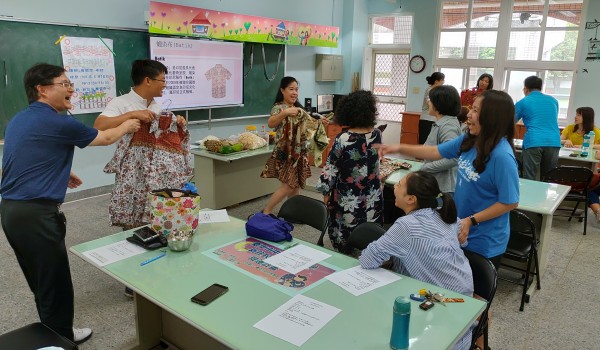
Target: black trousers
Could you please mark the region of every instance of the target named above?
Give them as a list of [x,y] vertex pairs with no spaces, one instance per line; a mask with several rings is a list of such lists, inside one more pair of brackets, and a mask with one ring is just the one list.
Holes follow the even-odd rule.
[[65,244],[66,220],[57,203],[44,200],[37,200],[19,201],[3,199],[0,203],[0,213],[3,229],[8,241],[15,253],[16,257],[34,297],[39,317],[41,322],[67,338],[73,340],[74,294],[67,252]]
[[420,144],[424,144],[428,137],[432,127],[434,123],[433,121],[425,120],[419,120],[419,138],[418,143]]

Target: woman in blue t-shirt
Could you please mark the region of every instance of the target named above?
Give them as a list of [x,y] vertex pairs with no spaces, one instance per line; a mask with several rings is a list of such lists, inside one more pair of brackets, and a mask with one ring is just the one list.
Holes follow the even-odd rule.
[[512,98],[502,91],[487,90],[475,99],[473,106],[467,115],[468,132],[451,141],[435,146],[424,146],[400,144],[392,145],[379,145],[379,154],[398,153],[429,160],[437,160],[443,158],[458,158],[458,169],[455,199],[459,216],[462,220],[461,230],[458,237],[461,244],[467,249],[485,256],[497,267],[508,243],[510,229],[508,212],[518,206],[519,198],[519,185],[517,165],[513,149],[514,121],[514,106]]

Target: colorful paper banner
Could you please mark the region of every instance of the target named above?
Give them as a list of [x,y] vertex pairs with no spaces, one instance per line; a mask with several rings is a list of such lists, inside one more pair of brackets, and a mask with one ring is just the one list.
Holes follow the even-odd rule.
[[149,33],[168,35],[172,35],[207,38],[223,40],[275,44],[327,47],[337,47],[339,37],[339,27],[317,25],[255,16],[251,16],[180,5],[151,1],[150,6]]

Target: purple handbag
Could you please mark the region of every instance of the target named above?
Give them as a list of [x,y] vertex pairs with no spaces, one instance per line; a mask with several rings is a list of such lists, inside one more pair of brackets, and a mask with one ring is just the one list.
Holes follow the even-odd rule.
[[246,223],[246,231],[248,236],[254,237],[259,239],[277,242],[285,240],[290,241],[292,240],[292,236],[290,232],[295,228],[292,224],[272,214],[265,214],[260,212],[251,216]]

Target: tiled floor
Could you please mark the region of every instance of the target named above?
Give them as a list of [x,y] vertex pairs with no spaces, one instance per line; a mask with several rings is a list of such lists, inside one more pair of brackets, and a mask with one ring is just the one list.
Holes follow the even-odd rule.
[[[523,312],[519,312],[521,287],[499,280],[497,293],[492,307],[493,315],[490,331],[490,345],[493,350],[504,349],[600,349],[600,311],[600,282],[597,271],[600,264],[600,226],[588,225],[588,236],[582,236],[582,223],[568,222],[562,218],[555,218],[547,242],[550,248],[547,271],[541,282],[543,288],[534,294]],[[127,348],[132,344],[135,331],[133,303],[124,296],[122,285],[71,254],[70,258],[76,297],[75,326],[93,327],[94,336],[82,345],[80,349],[116,349]],[[0,324],[0,334],[38,320],[33,300],[12,251],[3,234],[0,234],[0,256],[2,263],[0,297],[0,309],[2,313]],[[120,229],[109,226],[107,217],[108,195],[63,204],[68,221],[67,245],[70,246],[116,232]],[[261,209],[265,205],[267,198],[263,197],[227,209],[231,215],[242,218]],[[316,241],[314,230],[297,225],[296,236],[311,241]],[[304,195],[320,198],[318,193],[303,190]]]

